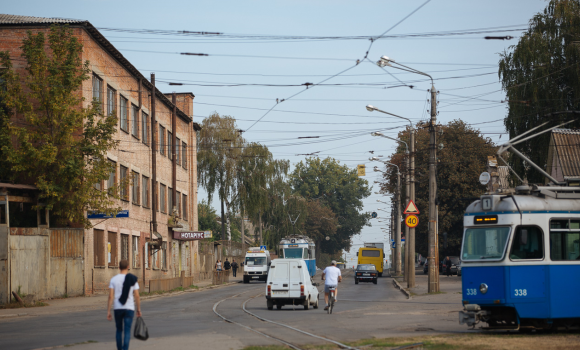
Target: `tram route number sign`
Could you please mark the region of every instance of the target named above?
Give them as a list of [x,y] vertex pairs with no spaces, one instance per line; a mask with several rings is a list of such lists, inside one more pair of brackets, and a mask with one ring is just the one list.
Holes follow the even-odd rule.
[[418,225],[419,221],[418,217],[415,215],[408,215],[405,219],[405,224],[410,228],[414,228]]

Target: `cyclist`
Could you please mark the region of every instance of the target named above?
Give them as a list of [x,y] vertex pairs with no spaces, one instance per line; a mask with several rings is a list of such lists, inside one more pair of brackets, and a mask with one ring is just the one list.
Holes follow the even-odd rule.
[[330,287],[335,287],[335,302],[337,295],[337,284],[342,281],[342,278],[340,269],[336,267],[337,263],[334,259],[331,263],[331,266],[326,267],[322,274],[322,280],[325,280],[325,302],[326,306],[323,310],[328,310],[329,306],[329,297]]

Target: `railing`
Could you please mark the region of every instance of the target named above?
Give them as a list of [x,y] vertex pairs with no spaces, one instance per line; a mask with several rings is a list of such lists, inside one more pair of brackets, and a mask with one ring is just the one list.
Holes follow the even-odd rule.
[[212,284],[217,285],[218,285],[229,282],[230,272],[229,270],[225,271],[214,271],[213,273]]

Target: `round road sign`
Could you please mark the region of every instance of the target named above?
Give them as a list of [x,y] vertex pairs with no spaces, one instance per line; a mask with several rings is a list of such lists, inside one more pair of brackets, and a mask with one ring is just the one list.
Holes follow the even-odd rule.
[[405,219],[405,223],[408,227],[413,228],[417,226],[419,221],[418,217],[415,215],[408,215]]

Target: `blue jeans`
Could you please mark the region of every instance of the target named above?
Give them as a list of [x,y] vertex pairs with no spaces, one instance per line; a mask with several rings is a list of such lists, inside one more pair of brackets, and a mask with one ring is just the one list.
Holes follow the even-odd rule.
[[[116,328],[116,334],[117,350],[128,350],[131,337],[131,329],[134,316],[134,310],[122,309],[115,309],[114,313]],[[124,345],[123,342],[123,332],[124,334]]]

